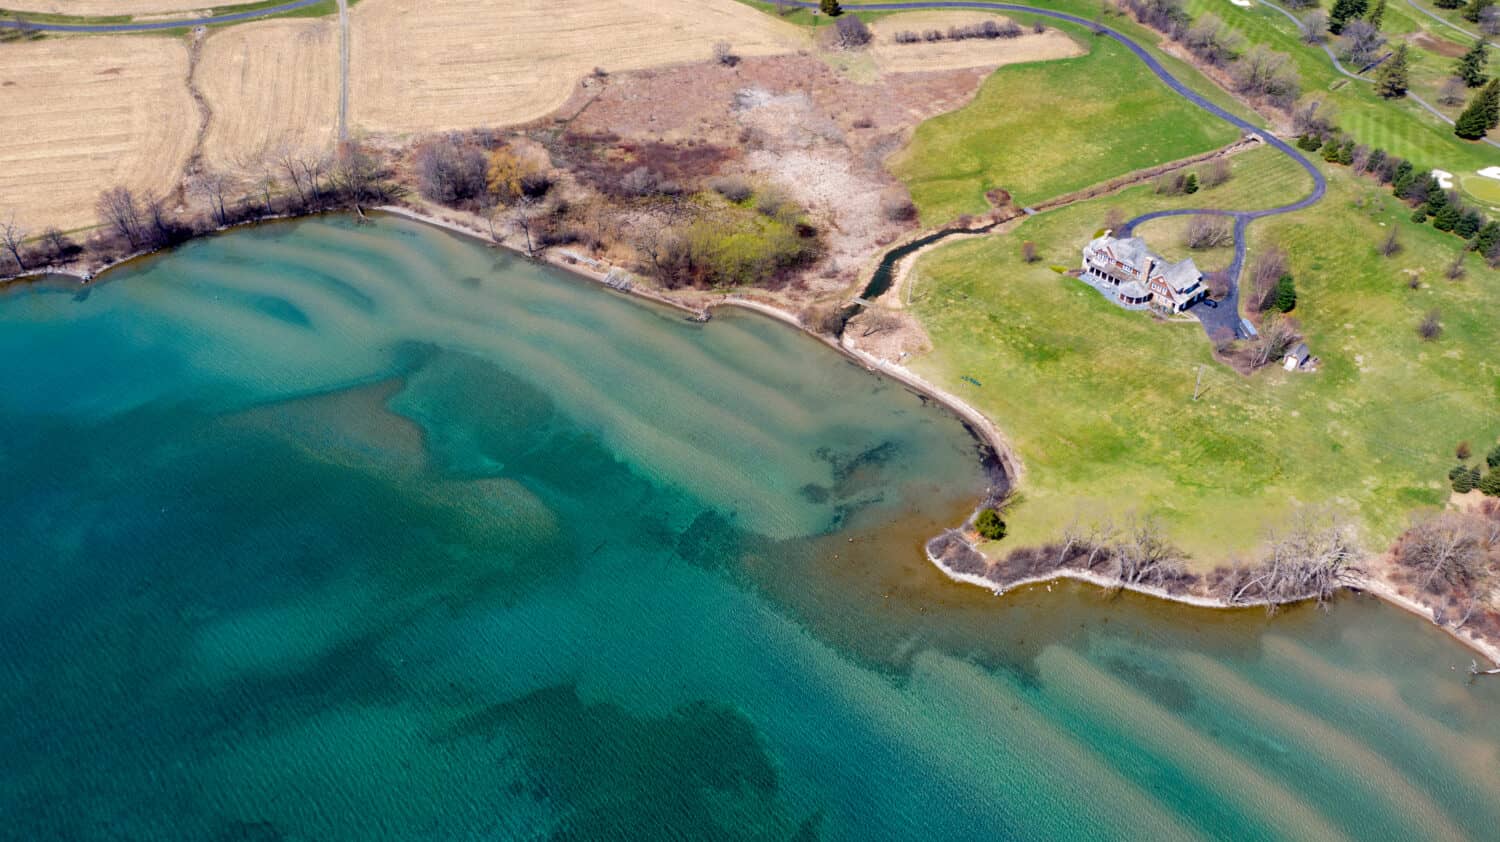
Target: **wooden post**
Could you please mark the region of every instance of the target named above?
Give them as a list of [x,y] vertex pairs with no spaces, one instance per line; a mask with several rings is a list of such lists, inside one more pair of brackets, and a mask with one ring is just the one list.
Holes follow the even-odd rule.
[[1198,369],[1197,378],[1195,384],[1195,389],[1193,397],[1193,401],[1195,402],[1199,399],[1200,393],[1201,381],[1203,370],[1201,363]]

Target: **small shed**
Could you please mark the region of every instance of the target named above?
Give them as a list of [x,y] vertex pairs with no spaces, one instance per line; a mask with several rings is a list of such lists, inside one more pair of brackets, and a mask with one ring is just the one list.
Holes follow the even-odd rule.
[[1310,357],[1310,351],[1306,343],[1299,343],[1287,353],[1284,359],[1284,366],[1285,370],[1290,371],[1296,370],[1307,362]]

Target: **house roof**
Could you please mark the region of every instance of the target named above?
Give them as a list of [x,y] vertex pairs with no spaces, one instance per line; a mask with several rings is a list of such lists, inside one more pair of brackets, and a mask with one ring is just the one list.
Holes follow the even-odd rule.
[[1301,361],[1307,359],[1310,355],[1310,350],[1306,343],[1299,343],[1286,355]]
[[1179,262],[1165,264],[1161,267],[1163,278],[1174,291],[1180,293],[1189,290],[1201,280],[1201,274],[1191,257]]
[[1119,286],[1120,295],[1128,297],[1138,299],[1146,297],[1149,293],[1138,281],[1127,281]]

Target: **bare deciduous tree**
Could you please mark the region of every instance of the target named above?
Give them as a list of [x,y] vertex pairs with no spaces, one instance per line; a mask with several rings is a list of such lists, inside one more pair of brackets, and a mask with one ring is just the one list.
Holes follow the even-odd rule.
[[1382,256],[1389,257],[1393,256],[1401,251],[1402,247],[1399,241],[1397,228],[1392,226],[1377,248]]
[[1021,250],[1021,254],[1023,261],[1029,264],[1034,263],[1040,260],[1035,243],[1028,240],[1022,243]]
[[1468,87],[1464,80],[1455,76],[1450,76],[1443,82],[1437,97],[1440,104],[1451,106],[1463,105],[1466,100]]
[[234,179],[226,172],[215,170],[203,170],[193,177],[190,184],[191,191],[202,198],[207,203],[212,218],[218,227],[229,225],[228,196],[234,185]]
[[861,328],[861,335],[867,337],[879,333],[893,330],[901,326],[901,319],[893,313],[879,309],[869,309],[858,322]]
[[1482,575],[1484,548],[1481,535],[1470,518],[1458,512],[1444,512],[1417,521],[1402,537],[1395,550],[1395,558],[1399,564],[1413,568],[1419,578],[1417,583],[1425,591],[1441,594],[1454,586],[1468,586]]
[[1296,321],[1288,317],[1273,316],[1266,319],[1259,334],[1256,338],[1252,358],[1252,365],[1259,368],[1285,356],[1286,352],[1301,338]]
[[1233,242],[1232,227],[1226,218],[1205,214],[1192,216],[1184,237],[1184,245],[1191,249],[1205,249],[1226,246]]
[[1148,517],[1134,520],[1126,527],[1124,538],[1114,548],[1116,567],[1115,576],[1121,584],[1154,587],[1162,587],[1181,574],[1186,556],[1166,539],[1165,530],[1155,518]]
[[27,268],[21,252],[21,246],[26,238],[27,232],[17,221],[14,212],[7,219],[0,223],[0,241],[11,255],[20,272],[24,272]]
[[1264,603],[1273,611],[1277,605],[1312,598],[1323,606],[1340,589],[1356,582],[1362,572],[1357,566],[1359,551],[1350,530],[1337,520],[1303,512],[1284,534],[1273,537],[1266,556],[1260,564],[1249,568],[1236,565],[1215,587],[1222,599],[1232,604]]
[[1301,36],[1305,43],[1316,45],[1324,43],[1327,39],[1329,34],[1328,25],[1329,18],[1327,13],[1321,9],[1317,9],[1309,14],[1303,21]]
[[1269,309],[1273,303],[1280,278],[1290,272],[1287,252],[1278,246],[1273,246],[1258,255],[1251,274],[1253,301],[1253,305],[1257,311],[1263,312]]
[[139,248],[144,241],[144,232],[141,219],[141,210],[131,191],[123,186],[117,186],[102,193],[96,205],[102,222],[126,240],[131,248]]

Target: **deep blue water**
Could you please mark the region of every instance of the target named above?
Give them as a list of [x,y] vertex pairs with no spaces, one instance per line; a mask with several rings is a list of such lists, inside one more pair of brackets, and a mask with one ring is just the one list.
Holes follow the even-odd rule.
[[921,540],[961,516],[984,485],[973,440],[954,419],[777,323],[728,313],[703,326],[431,229],[387,219],[363,228],[338,219],[275,225],[201,241],[117,273],[99,287],[13,289],[0,299],[0,548],[0,838],[133,840],[1119,838],[1492,839],[1500,814],[1500,683],[1468,685],[1456,669],[1469,655],[1420,621],[1365,599],[1280,614],[1191,611],[1069,586],[996,597],[946,580],[920,556]]

